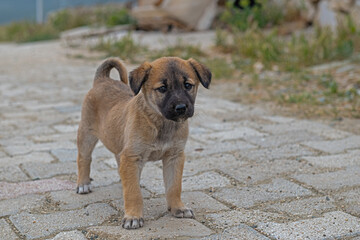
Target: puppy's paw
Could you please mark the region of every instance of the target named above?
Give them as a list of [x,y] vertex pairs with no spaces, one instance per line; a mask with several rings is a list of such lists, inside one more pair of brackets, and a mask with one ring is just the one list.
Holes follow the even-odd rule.
[[184,208],[175,209],[171,209],[171,211],[172,215],[178,218],[195,218],[195,216],[193,212],[190,208],[182,207]]
[[76,193],[81,194],[86,194],[91,192],[91,185],[90,183],[88,184],[78,185],[76,189]]
[[126,229],[136,229],[142,227],[143,227],[144,223],[144,219],[141,217],[135,217],[125,216],[122,221],[122,227]]

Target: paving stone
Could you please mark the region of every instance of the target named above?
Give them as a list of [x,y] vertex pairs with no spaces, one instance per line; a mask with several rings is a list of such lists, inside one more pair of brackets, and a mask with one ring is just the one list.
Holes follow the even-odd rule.
[[265,136],[265,134],[257,131],[253,129],[246,127],[238,127],[236,128],[231,130],[218,132],[209,133],[207,134],[197,135],[196,138],[197,139],[201,141],[208,142],[214,142],[214,141],[218,142],[231,140],[235,140],[252,136]]
[[[121,184],[115,184],[103,187],[93,188],[91,194],[76,194],[75,189],[68,191],[70,190],[51,192],[50,195],[51,199],[58,202],[59,206],[61,210],[68,210],[83,207],[89,204],[106,200],[112,200],[119,199],[123,197],[122,192],[122,188]],[[144,189],[140,189],[142,190],[142,197],[146,198],[150,197],[150,193]]]
[[300,173],[309,172],[312,168],[306,163],[302,161],[292,160],[273,160],[269,161],[257,162],[240,166],[226,166],[228,165],[219,166],[218,169],[232,177],[242,183],[248,184],[255,184],[262,181],[272,178],[278,178],[284,175],[288,175],[292,173]]
[[360,164],[360,157],[359,159],[360,154],[360,150],[354,150],[352,151],[348,151],[348,152],[344,154],[328,155],[324,156],[308,157],[304,157],[305,160],[317,166],[331,168],[340,168],[350,166],[359,166]]
[[62,232],[60,233],[55,236],[52,240],[83,240],[87,240],[87,239],[80,231],[74,230],[76,231]]
[[273,238],[278,239],[321,239],[331,239],[344,237],[353,236],[360,234],[360,219],[339,211],[333,212],[325,213],[323,217],[309,219],[286,223],[277,223],[271,222],[258,224],[257,229]]
[[285,198],[307,196],[312,194],[312,192],[296,184],[283,179],[274,179],[271,183],[259,185],[251,187],[233,188],[225,188],[215,192],[214,195],[215,197],[224,201],[235,205],[238,207],[251,207],[262,202],[269,201],[277,200]]
[[30,136],[30,137],[34,142],[39,143],[50,142],[63,141],[76,140],[76,134],[72,133],[58,133],[56,134],[51,134],[47,135],[43,134]]
[[45,196],[36,194],[26,194],[28,195],[21,196],[14,199],[10,199],[0,200],[0,217],[2,217],[8,215],[12,215],[18,213],[18,212],[32,209],[41,207],[45,202]]
[[246,164],[248,164],[248,162],[241,160],[236,158],[233,154],[224,153],[222,154],[217,154],[209,156],[204,157],[200,157],[194,158],[188,157],[185,163],[184,169],[183,176],[189,176],[194,175],[200,172],[213,170],[218,169],[226,169],[236,167],[240,167]]
[[285,134],[290,131],[308,131],[310,132],[329,139],[341,139],[351,135],[350,133],[332,128],[326,125],[321,124],[310,121],[302,120],[298,120],[296,121],[292,121],[285,123],[284,123],[265,125],[262,130],[274,134]]
[[53,177],[57,175],[63,175],[76,174],[77,172],[77,167],[76,163],[72,162],[66,162],[68,163],[61,162],[59,163],[26,163],[22,165],[23,169],[25,169],[32,179],[40,179]]
[[[150,199],[144,199],[143,203],[144,205],[143,212],[145,221],[156,219],[167,214],[168,213],[166,199],[164,198],[152,198]],[[115,200],[111,202],[113,206],[120,211],[124,212],[124,202],[122,197],[121,199]]]
[[349,149],[360,148],[360,136],[352,136],[347,138],[338,140],[324,141],[316,141],[304,142],[303,144],[314,149],[329,153],[339,153],[344,152],[344,151]]
[[321,190],[333,190],[345,187],[360,185],[360,166],[354,166],[344,169],[346,170],[341,170],[333,172],[320,173],[316,174],[303,174],[292,176],[296,179],[301,182],[303,182],[314,187],[315,188]]
[[[207,172],[194,176],[184,177],[182,183],[182,187],[183,191],[203,190],[208,189],[221,187],[225,187],[230,185],[230,180],[224,177],[217,173],[213,172]],[[142,183],[145,188],[157,194],[165,194],[165,189],[163,183],[162,177],[159,177],[152,180],[154,181],[143,181]]]
[[0,219],[0,239],[13,240],[15,240],[19,239],[15,233],[13,231],[10,226],[5,220],[6,219]]
[[101,226],[93,227],[89,228],[87,236],[88,238],[92,235],[97,235],[103,239],[150,239],[157,238],[164,239],[186,237],[199,237],[206,236],[212,234],[212,231],[195,220],[193,219],[187,219],[177,218],[166,216],[154,221],[145,221],[145,226],[135,231],[130,231],[122,228],[118,226]]
[[112,215],[117,214],[117,211],[108,205],[103,203],[98,203],[96,204],[92,204],[83,209],[77,210],[58,212],[47,214],[32,214],[23,212],[19,214],[11,216],[10,219],[19,231],[23,234],[29,239],[44,237],[52,234],[58,231],[62,231],[71,230],[77,228],[91,226],[99,224]]
[[66,141],[62,142],[41,143],[30,145],[23,145],[25,146],[17,145],[4,147],[5,151],[10,155],[13,156],[17,155],[21,155],[36,151],[49,151],[53,149],[64,148],[75,148],[76,146],[75,144],[69,141]]
[[77,132],[78,128],[78,125],[66,125],[60,124],[62,125],[56,125],[52,127],[58,131],[58,132],[62,133]]
[[274,204],[270,205],[267,209],[281,211],[281,212],[285,212],[292,215],[299,216],[318,216],[322,213],[326,211],[328,211],[336,209],[336,206],[333,199],[323,196],[325,197],[318,197],[303,199],[295,200],[291,202],[279,203]]
[[51,154],[53,154],[59,161],[64,162],[75,162],[77,158],[77,149],[67,149],[59,148],[57,149],[53,149],[51,150]]
[[290,131],[285,134],[281,134],[268,136],[258,137],[248,137],[244,138],[249,142],[266,148],[271,147],[278,147],[282,145],[288,144],[292,144],[301,142],[306,141],[323,140],[323,138],[316,135],[312,133],[310,133],[306,131]]
[[276,213],[262,211],[260,210],[250,210],[241,209],[237,210],[234,210],[226,212],[222,212],[205,215],[205,218],[209,221],[209,225],[213,228],[218,228],[222,229],[233,226],[236,226],[240,224],[245,223],[249,225],[255,225],[259,222],[263,222],[276,221],[284,219],[284,216]]
[[292,158],[300,156],[314,155],[315,153],[297,144],[293,144],[289,145],[285,145],[278,147],[264,148],[253,150],[249,150],[241,151],[240,154],[252,160],[259,161],[272,160],[277,159],[281,159]]
[[12,182],[28,180],[28,178],[25,173],[21,171],[21,169],[17,166],[1,166],[0,164],[0,181],[5,181]]
[[0,159],[6,157],[7,155],[5,152],[0,150]]
[[[241,120],[243,121],[238,121],[214,123],[206,123],[206,128],[215,131],[220,131],[218,132],[226,131],[230,131],[238,128],[242,128],[246,127],[251,129],[253,132],[254,128],[256,130],[261,130],[263,125],[261,122],[263,121],[255,121],[257,122],[250,120]],[[266,135],[268,135],[261,132],[257,131],[258,133],[256,134]]]
[[337,200],[341,202],[341,207],[342,205],[343,209],[347,211],[347,212],[356,216],[360,216],[360,189],[354,189],[341,193],[339,193],[334,195]]
[[116,170],[108,170],[104,171],[91,171],[90,177],[93,179],[92,184],[94,187],[106,186],[114,183],[118,183],[120,181],[120,177],[118,171]]
[[22,195],[36,193],[41,193],[45,192],[62,190],[67,189],[74,189],[76,185],[72,182],[64,180],[54,179],[48,179],[35,181],[15,183],[0,182],[0,199],[14,198]]
[[234,142],[232,141],[216,142],[216,144],[213,143],[211,144],[192,141],[192,144],[189,144],[189,140],[186,145],[185,152],[186,156],[190,157],[191,158],[196,157],[207,156],[212,154],[216,154],[230,152],[239,151],[247,149],[251,149],[256,148],[256,146],[246,142],[244,141],[238,140]]
[[269,120],[276,123],[289,123],[297,121],[295,120],[297,119],[287,117],[279,116],[262,116],[262,118]]
[[0,158],[0,166],[18,165],[23,163],[34,162],[49,163],[55,159],[48,153],[46,152],[32,152],[32,153],[25,155],[20,155],[12,157],[10,157]]
[[207,237],[201,238],[201,240],[220,240],[218,239],[225,240],[231,240],[235,239],[240,240],[250,240],[248,239],[255,240],[270,240],[270,239],[248,226],[243,224],[240,224],[240,225],[225,229],[224,231],[218,234]]
[[96,147],[93,152],[92,155],[92,159],[105,158],[112,158],[112,159],[116,164],[116,161],[113,153],[112,153],[104,147]]
[[66,113],[81,112],[81,105],[74,105],[66,106],[62,105],[64,106],[58,106],[54,108],[61,113]]

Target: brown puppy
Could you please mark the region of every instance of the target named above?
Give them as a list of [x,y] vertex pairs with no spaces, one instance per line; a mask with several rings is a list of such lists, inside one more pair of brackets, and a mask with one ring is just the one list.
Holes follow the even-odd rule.
[[[86,96],[82,108],[82,114],[77,137],[78,153],[77,163],[78,169],[77,192],[81,194],[90,193],[90,171],[91,155],[98,139],[115,155],[123,188],[125,214],[122,226],[127,229],[132,229],[142,227],[144,223],[143,216],[143,202],[139,182],[142,168],[147,161],[163,160],[163,175],[166,191],[166,196],[168,208],[175,217],[182,217],[189,218],[194,217],[192,210],[185,207],[181,200],[181,191],[182,175],[185,158],[184,150],[188,135],[188,118],[193,116],[195,99],[199,83],[208,89],[211,79],[211,72],[203,65],[192,59],[184,60],[174,57],[163,57],[151,63],[146,62],[130,73],[130,88],[127,84],[128,82],[126,70],[118,59],[114,58],[107,59],[96,71],[93,87]],[[115,68],[119,71],[121,82],[108,78],[111,68]]]

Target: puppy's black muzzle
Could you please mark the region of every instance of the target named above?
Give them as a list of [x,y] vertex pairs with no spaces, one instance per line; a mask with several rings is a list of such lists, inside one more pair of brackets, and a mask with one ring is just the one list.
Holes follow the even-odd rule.
[[175,106],[175,112],[179,115],[184,115],[187,109],[187,105],[185,104],[179,104]]

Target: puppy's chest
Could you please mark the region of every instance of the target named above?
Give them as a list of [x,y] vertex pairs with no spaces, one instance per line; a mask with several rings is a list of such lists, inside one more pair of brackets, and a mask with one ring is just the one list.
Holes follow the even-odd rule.
[[144,160],[149,161],[157,161],[169,156],[175,155],[179,152],[183,150],[185,146],[185,142],[177,140],[178,141],[170,141],[172,140],[164,142],[165,141],[157,141],[152,144],[148,147],[144,153]]

